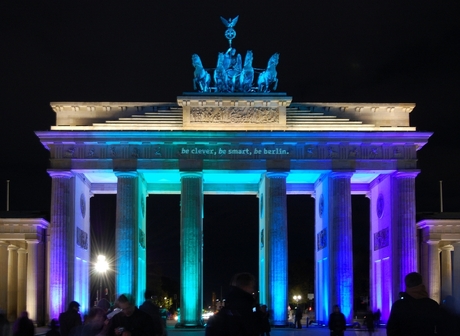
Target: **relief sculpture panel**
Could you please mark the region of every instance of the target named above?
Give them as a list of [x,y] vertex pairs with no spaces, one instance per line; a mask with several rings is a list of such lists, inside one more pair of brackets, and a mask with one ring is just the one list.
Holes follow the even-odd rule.
[[216,123],[239,124],[264,124],[279,123],[279,109],[271,107],[192,107],[190,111],[190,123]]

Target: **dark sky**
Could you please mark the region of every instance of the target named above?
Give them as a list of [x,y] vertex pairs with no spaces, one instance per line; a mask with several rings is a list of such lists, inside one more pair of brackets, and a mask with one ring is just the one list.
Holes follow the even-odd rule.
[[[5,181],[5,192],[0,192],[0,210],[6,209],[6,179],[10,180],[10,210],[50,210],[50,179],[47,174],[48,154],[33,132],[37,130],[48,130],[55,120],[49,101],[175,101],[176,96],[192,89],[193,68],[191,64],[191,54],[198,53],[206,67],[215,67],[217,52],[226,50],[228,44],[223,35],[225,28],[218,17],[232,18],[239,15],[233,46],[244,56],[246,49],[254,52],[254,67],[265,67],[270,55],[279,51],[278,90],[293,96],[293,101],[326,102],[413,102],[418,105],[411,115],[411,125],[422,131],[435,132],[428,144],[419,153],[419,166],[423,172],[417,177],[417,211],[439,211],[439,181],[443,179],[445,211],[460,211],[460,158],[460,134],[459,130],[460,82],[460,3],[456,1],[244,1],[150,1],[146,3],[78,1],[67,3],[31,2],[26,5],[15,2],[0,4],[2,53],[1,62],[0,179]],[[244,230],[257,220],[252,210],[258,208],[255,197],[206,196],[205,201],[205,242],[219,262],[213,266],[205,265],[205,272],[216,271],[219,275],[204,279],[215,288],[239,268],[238,262],[216,252],[230,249],[235,244],[217,224],[227,227],[235,225],[233,231]],[[301,210],[303,204],[313,202],[308,196],[288,198],[291,236],[311,238],[307,227],[312,215]],[[162,201],[151,194],[148,202],[152,220],[165,226],[177,220],[178,199],[171,196]],[[291,238],[291,255],[301,256],[305,253],[303,241]],[[252,256],[256,248],[244,240],[236,244]],[[164,208],[163,203],[172,204],[170,213],[160,215],[156,210]],[[158,243],[152,254],[162,254],[169,248]],[[164,236],[175,232],[158,230]]]

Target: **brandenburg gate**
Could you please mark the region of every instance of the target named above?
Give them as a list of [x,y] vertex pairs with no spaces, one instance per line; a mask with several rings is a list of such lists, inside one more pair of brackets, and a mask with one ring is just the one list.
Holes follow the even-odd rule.
[[370,301],[373,309],[381,309],[383,321],[387,319],[392,304],[404,288],[403,278],[407,273],[418,270],[418,261],[415,210],[415,179],[417,175],[417,151],[426,144],[432,133],[420,132],[409,126],[409,115],[415,104],[339,103],[294,102],[286,93],[264,92],[239,93],[206,91],[182,94],[173,103],[99,102],[52,102],[57,121],[50,131],[35,132],[50,154],[49,174],[52,178],[52,203],[50,227],[49,316],[55,319],[71,300],[80,301],[83,312],[89,308],[90,233],[89,200],[94,194],[116,194],[116,293],[133,293],[140,303],[146,283],[146,198],[150,194],[181,194],[181,212],[180,301],[182,326],[200,325],[203,299],[203,215],[203,194],[257,194],[259,204],[259,239],[259,280],[260,302],[273,309],[273,325],[286,325],[288,300],[288,272],[286,196],[290,194],[308,194],[315,198],[315,284],[316,320],[327,321],[333,305],[339,304],[348,321],[352,320],[353,298],[353,269],[351,195],[366,195],[370,200],[370,236]]

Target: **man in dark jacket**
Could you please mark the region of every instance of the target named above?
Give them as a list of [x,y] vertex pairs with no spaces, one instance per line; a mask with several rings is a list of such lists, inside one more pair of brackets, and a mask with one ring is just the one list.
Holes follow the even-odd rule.
[[66,312],[60,314],[59,318],[60,330],[61,336],[68,336],[71,330],[76,327],[82,325],[82,320],[79,311],[80,303],[73,301],[69,303],[68,308]]
[[232,278],[231,287],[225,302],[225,307],[207,322],[205,336],[222,336],[226,335],[245,336],[257,336],[262,332],[261,314],[253,296],[255,288],[255,277],[249,273],[239,273]]
[[422,278],[419,273],[411,272],[405,278],[406,293],[401,293],[401,298],[394,303],[392,307],[387,325],[387,335],[390,336],[430,336],[434,335],[439,325],[441,317],[439,304],[435,301],[429,298],[425,287],[422,283]]
[[118,297],[118,306],[122,311],[114,316],[111,321],[111,327],[110,325],[109,335],[124,336],[161,336],[162,329],[159,332],[155,329],[153,320],[150,315],[138,309],[135,305],[134,300],[130,294],[123,294]]
[[331,332],[330,335],[333,336],[343,336],[346,328],[346,322],[344,314],[341,311],[339,306],[335,305],[333,308],[333,312],[330,314],[329,319],[328,326]]

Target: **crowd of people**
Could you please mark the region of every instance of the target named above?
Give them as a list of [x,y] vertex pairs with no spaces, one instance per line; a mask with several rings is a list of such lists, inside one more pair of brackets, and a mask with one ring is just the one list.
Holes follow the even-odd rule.
[[[83,320],[79,312],[80,304],[75,301],[70,302],[67,310],[59,315],[59,320],[52,320],[47,336],[167,336],[166,321],[162,316],[160,308],[155,304],[152,293],[147,290],[144,295],[145,301],[137,308],[132,296],[128,294],[120,295],[113,306],[103,297],[96,306],[91,308]],[[405,277],[406,292],[400,293],[400,299],[393,303],[385,331],[388,336],[456,336],[460,335],[460,318],[455,309],[455,302],[452,296],[445,297],[441,305],[429,298],[420,273],[412,272]],[[232,278],[230,290],[226,300],[226,305],[216,314],[208,320],[205,331],[205,336],[270,336],[270,314],[267,306],[258,304],[255,300],[254,295],[256,280],[250,273],[238,273]],[[34,336],[35,327],[27,312],[23,312],[11,327],[4,313],[0,312],[0,336]],[[343,336],[347,327],[346,319],[339,306],[335,305],[329,317],[328,325],[331,336]],[[364,324],[369,335],[374,334],[375,326],[380,324],[380,311],[373,312],[369,310],[365,315]],[[301,329],[302,309],[296,306],[294,327]]]

